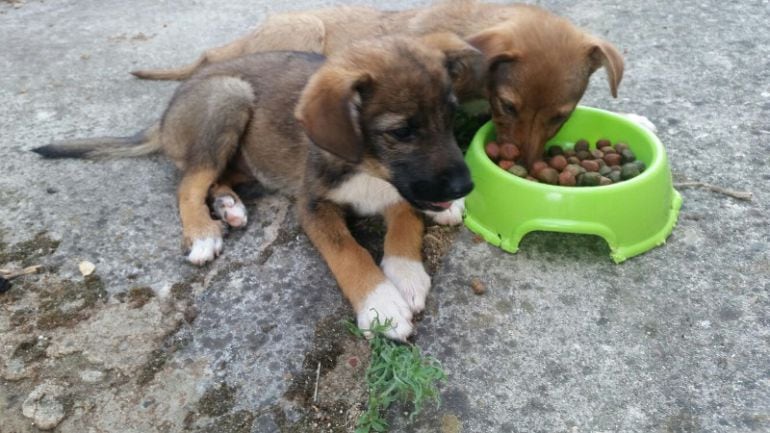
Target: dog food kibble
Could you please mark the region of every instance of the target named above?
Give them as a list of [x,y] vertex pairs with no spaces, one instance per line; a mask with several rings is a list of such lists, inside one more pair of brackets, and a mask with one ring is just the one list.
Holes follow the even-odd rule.
[[589,145],[588,141],[584,140],[580,139],[582,140],[579,140],[575,143],[574,148],[575,152],[578,153],[582,151],[588,151],[589,149]]
[[536,176],[539,172],[546,168],[548,168],[548,164],[546,162],[542,161],[537,161],[532,165],[531,170],[531,174]]
[[568,164],[567,160],[563,155],[559,154],[557,154],[550,159],[549,164],[551,167],[559,171],[562,171]]
[[495,160],[499,159],[500,153],[500,149],[497,143],[493,141],[489,142],[485,145],[485,152],[490,159]]
[[563,155],[563,150],[561,146],[555,145],[550,147],[547,151],[548,156],[553,157],[560,155]]
[[565,170],[566,171],[562,171],[559,175],[558,180],[559,185],[566,186],[572,186],[576,185],[576,178],[574,174],[572,172]]
[[579,139],[572,148],[555,145],[548,147],[544,153],[544,158],[533,163],[528,169],[523,161],[519,161],[520,149],[512,143],[499,143],[492,141],[486,144],[484,150],[488,157],[500,167],[513,175],[531,181],[554,185],[569,186],[598,186],[609,185],[630,179],[638,175],[646,169],[645,163],[637,159],[626,143],[620,141],[614,145],[607,139],[599,139],[593,148],[587,140]]
[[596,147],[600,149],[603,147],[613,146],[610,140],[606,139],[598,139],[596,143]]
[[483,295],[485,292],[485,286],[481,280],[477,278],[473,278],[471,281],[471,288],[475,295]]
[[550,167],[546,167],[536,173],[535,177],[542,182],[554,185],[558,184],[559,176],[559,172],[555,169]]
[[579,150],[576,155],[578,159],[582,161],[582,160],[591,159],[592,157],[591,153],[589,151],[585,150]]
[[621,168],[621,179],[626,180],[630,179],[640,174],[640,171],[638,165],[631,163],[625,163]]
[[598,172],[599,168],[599,163],[594,160],[583,160],[580,165],[588,171],[591,172]]
[[523,166],[518,164],[514,165],[508,169],[508,172],[513,174],[519,177],[527,177],[528,173],[527,169]]
[[616,153],[606,153],[603,158],[606,163],[611,166],[618,165],[620,164],[622,158],[620,154]]
[[507,160],[514,161],[519,156],[520,152],[517,146],[513,144],[508,143],[500,145],[500,158]]
[[500,160],[498,164],[502,169],[507,171],[508,170],[515,164],[512,160],[508,160],[504,159],[502,160]]

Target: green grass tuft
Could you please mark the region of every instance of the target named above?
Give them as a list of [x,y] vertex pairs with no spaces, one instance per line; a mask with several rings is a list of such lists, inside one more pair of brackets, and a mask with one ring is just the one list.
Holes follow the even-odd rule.
[[347,321],[350,330],[355,336],[363,337],[370,332],[371,360],[366,373],[369,396],[367,408],[358,421],[355,433],[386,432],[389,426],[381,414],[394,402],[411,402],[414,408],[410,415],[410,421],[421,411],[426,401],[433,401],[439,406],[440,398],[437,386],[440,381],[445,381],[446,376],[438,360],[430,356],[423,355],[417,346],[395,342],[385,337],[384,333],[392,327],[391,320],[387,319],[383,324],[376,319],[370,330],[363,330]]

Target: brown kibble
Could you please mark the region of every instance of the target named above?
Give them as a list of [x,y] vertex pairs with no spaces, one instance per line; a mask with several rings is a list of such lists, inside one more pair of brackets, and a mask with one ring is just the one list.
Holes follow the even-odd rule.
[[532,166],[530,172],[530,173],[536,177],[537,177],[538,172],[546,168],[548,168],[548,164],[543,161],[536,161]]
[[484,294],[486,289],[484,284],[481,280],[477,278],[473,278],[471,281],[471,288],[476,295],[482,295]]
[[517,146],[511,143],[506,143],[501,145],[500,146],[500,158],[509,160],[513,161],[521,154]]
[[611,153],[617,153],[615,149],[613,147],[609,146],[606,146],[599,149],[605,154],[605,155]]
[[489,142],[485,145],[485,152],[489,158],[493,160],[493,161],[497,161],[500,155],[500,148],[496,142],[493,141]]
[[576,156],[571,156],[567,158],[567,162],[570,164],[578,164],[580,163],[580,159]]
[[600,150],[596,150],[596,149],[592,151],[591,150],[591,154],[594,159],[601,159],[604,157],[604,153]]
[[598,139],[596,143],[596,147],[600,149],[600,148],[610,146],[612,145],[611,141],[607,139]]
[[535,174],[536,178],[541,181],[552,185],[556,185],[559,179],[559,175],[557,171],[550,167],[546,167],[541,170]]
[[576,151],[573,149],[568,149],[564,150],[563,154],[566,158],[575,157],[576,155]]
[[575,177],[576,177],[580,174],[585,173],[586,171],[583,167],[577,164],[570,164],[565,167],[564,171],[568,171],[569,172]]
[[575,143],[574,148],[575,152],[578,153],[581,151],[588,151],[589,147],[589,144],[587,140],[582,139],[580,140],[579,140]]
[[613,182],[610,178],[603,176],[601,176],[599,180],[599,185],[603,186],[606,185],[612,184]]
[[589,151],[585,150],[582,150],[577,152],[577,156],[579,160],[583,161],[584,160],[590,160],[592,157],[591,153]]
[[507,160],[503,159],[498,162],[498,166],[504,170],[509,170],[514,164],[514,162],[510,160]]
[[615,148],[618,153],[622,153],[623,150],[625,150],[629,149],[629,147],[627,143],[621,142],[619,142],[615,144]]
[[565,170],[559,174],[558,183],[563,186],[575,186],[576,184],[576,178],[574,174],[570,171]]
[[554,146],[549,147],[547,151],[548,156],[553,157],[557,156],[558,155],[562,155],[564,152],[561,146],[557,145],[552,145]]
[[605,154],[604,158],[603,158],[607,165],[611,166],[615,166],[620,164],[622,158],[620,154],[616,153],[608,153],[610,154]]
[[592,172],[597,172],[599,169],[599,165],[596,161],[590,160],[584,160],[582,161],[581,162],[581,166],[587,170],[585,171]]
[[568,164],[567,159],[562,155],[556,155],[550,159],[549,164],[551,167],[559,171],[562,171]]

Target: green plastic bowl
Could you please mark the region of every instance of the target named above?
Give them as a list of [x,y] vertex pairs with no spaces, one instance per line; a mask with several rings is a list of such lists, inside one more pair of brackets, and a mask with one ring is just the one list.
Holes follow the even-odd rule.
[[490,122],[481,127],[472,141],[465,158],[476,187],[466,199],[466,213],[464,221],[467,227],[490,243],[512,253],[518,250],[521,239],[532,230],[596,235],[605,239],[611,250],[611,258],[618,263],[663,244],[675,225],[682,202],[681,195],[673,188],[669,164],[663,145],[653,133],[624,117],[599,109],[581,106],[577,108],[555,137],[550,140],[546,147],[557,144],[570,149],[580,138],[588,140],[593,148],[597,140],[603,138],[626,142],[639,160],[646,164],[647,169],[635,178],[615,184],[590,187],[566,187],[543,184],[517,177],[499,168],[485,154],[484,145],[495,138],[494,125]]

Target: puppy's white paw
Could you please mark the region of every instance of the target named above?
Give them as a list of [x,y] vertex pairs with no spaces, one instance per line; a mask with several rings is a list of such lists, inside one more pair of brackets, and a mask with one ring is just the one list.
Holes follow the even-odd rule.
[[248,219],[246,209],[242,202],[229,195],[223,195],[215,198],[212,207],[214,212],[219,218],[227,223],[230,227],[237,228],[244,227],[247,223]]
[[192,242],[192,246],[190,252],[187,257],[188,261],[196,265],[202,265],[212,260],[221,253],[223,245],[222,237],[205,237],[207,238],[196,239]]
[[[391,328],[384,334],[391,339],[405,341],[409,335],[413,332],[413,327],[411,321],[412,317],[412,313],[407,303],[402,297],[398,290],[391,282],[386,280],[378,285],[367,297],[362,304],[357,314],[357,321],[358,327],[364,330],[368,330],[372,327],[372,323],[377,319],[381,324],[390,318],[391,322]],[[370,334],[365,331],[366,336]]]
[[420,313],[425,307],[426,298],[430,289],[431,281],[421,261],[414,260],[393,256],[385,256],[381,263],[381,268],[388,279],[396,286],[413,313]]
[[654,123],[644,116],[632,113],[622,113],[622,115],[628,119],[649,130],[653,132],[657,132],[657,128]]
[[464,198],[460,198],[452,202],[451,206],[447,209],[440,212],[426,211],[427,214],[437,223],[441,225],[457,225],[463,222],[464,206]]

